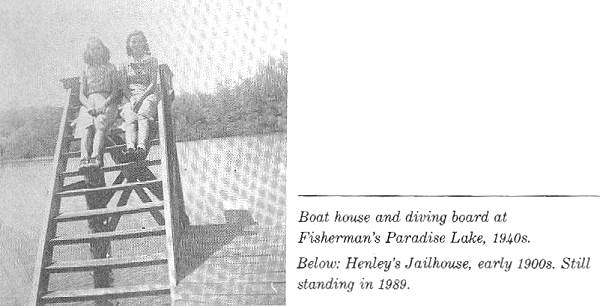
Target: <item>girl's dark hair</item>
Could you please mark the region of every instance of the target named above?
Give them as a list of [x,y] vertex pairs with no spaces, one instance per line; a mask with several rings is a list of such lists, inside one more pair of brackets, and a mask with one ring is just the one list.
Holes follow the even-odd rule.
[[101,63],[108,63],[110,59],[110,50],[105,46],[101,40],[95,37],[93,37],[88,40],[83,56],[85,64],[92,65],[93,61],[91,53],[91,49],[95,44],[99,44],[102,47],[103,51],[101,55]]
[[130,41],[133,36],[137,36],[137,35],[141,36],[144,42],[144,50],[146,54],[151,55],[150,51],[146,36],[145,35],[142,31],[136,30],[128,35],[127,37],[126,44],[126,51],[128,56],[132,56],[133,52],[130,47]]

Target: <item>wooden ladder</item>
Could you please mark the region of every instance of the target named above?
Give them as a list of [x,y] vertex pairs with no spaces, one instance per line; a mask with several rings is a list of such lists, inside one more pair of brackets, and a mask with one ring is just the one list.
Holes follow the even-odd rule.
[[[47,219],[43,225],[42,234],[39,242],[31,303],[36,305],[88,301],[105,301],[113,299],[170,294],[171,303],[175,300],[175,290],[178,280],[178,248],[182,232],[189,223],[184,207],[170,106],[174,97],[172,87],[172,75],[168,65],[160,65],[158,76],[158,137],[150,141],[150,146],[159,146],[160,159],[131,162],[124,162],[122,151],[125,147],[121,137],[108,137],[105,151],[114,160],[114,164],[83,175],[78,170],[68,171],[68,160],[80,157],[80,152],[70,150],[70,143],[79,139],[74,136],[70,123],[79,113],[79,78],[62,79],[65,90],[70,90],[70,96],[62,115],[54,158],[54,178],[50,189]],[[114,287],[106,281],[106,276],[114,269],[160,265],[167,264],[168,283],[152,283],[122,287]],[[141,238],[151,236],[163,236],[165,243],[165,253],[126,257],[111,257],[109,253],[111,241]],[[83,271],[92,271],[94,279],[94,288],[70,290],[49,291],[50,275],[54,273],[69,273]],[[53,258],[55,246],[89,244],[93,259],[74,261],[58,261]],[[122,230],[117,230],[120,216],[150,213],[157,223],[156,227]],[[87,220],[92,233],[81,233],[67,236],[57,235],[58,224]],[[68,197],[84,196],[88,209],[80,211],[63,211],[60,202]],[[118,175],[111,185],[105,185],[105,173],[118,171]],[[140,205],[127,205],[134,191],[144,203]],[[115,207],[106,206],[118,191],[122,191]],[[160,165],[160,178],[156,177],[148,167]],[[65,185],[65,179],[80,176],[84,180]],[[151,199],[146,190],[153,194],[158,201]]]

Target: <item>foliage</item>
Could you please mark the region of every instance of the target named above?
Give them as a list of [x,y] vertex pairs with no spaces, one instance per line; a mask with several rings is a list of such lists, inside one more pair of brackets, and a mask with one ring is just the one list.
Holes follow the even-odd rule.
[[32,107],[9,110],[0,114],[0,158],[30,158],[51,155],[54,149],[58,132],[58,127],[62,110],[56,107],[47,106],[38,108]]
[[[287,54],[283,53],[280,59],[270,58],[268,62],[259,66],[256,74],[233,86],[227,86],[227,82],[220,83],[213,94],[184,92],[176,95],[173,107],[173,116],[175,123],[175,134],[178,141],[185,141],[230,136],[260,134],[285,131],[287,127],[287,79],[288,61]],[[0,113],[0,159],[8,159],[29,158],[52,155],[55,146],[62,109],[57,107],[45,106],[13,109]]]
[[183,141],[219,137],[239,135],[261,134],[286,130],[287,114],[287,55],[282,53],[282,58],[278,61],[272,58],[265,64],[261,65],[255,75],[234,86],[227,86],[222,83],[218,84],[215,94],[191,93],[182,93],[176,99],[174,104],[175,132],[178,141]]

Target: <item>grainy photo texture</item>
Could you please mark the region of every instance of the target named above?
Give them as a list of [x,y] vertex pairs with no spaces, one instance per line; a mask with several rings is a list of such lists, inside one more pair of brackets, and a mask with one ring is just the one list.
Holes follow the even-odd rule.
[[285,305],[285,241],[287,138],[287,0],[116,1],[7,1],[0,7],[0,58],[4,73],[0,83],[0,305]]

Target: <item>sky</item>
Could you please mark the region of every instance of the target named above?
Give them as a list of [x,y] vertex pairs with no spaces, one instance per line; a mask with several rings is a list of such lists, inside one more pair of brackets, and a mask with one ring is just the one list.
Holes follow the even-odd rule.
[[126,60],[125,41],[128,34],[134,30],[143,30],[148,38],[152,55],[157,57],[161,63],[169,64],[175,75],[174,86],[177,91],[196,91],[211,92],[218,81],[235,81],[253,74],[259,63],[268,61],[269,56],[279,57],[282,51],[286,51],[287,39],[287,0],[221,0],[143,1],[99,0],[87,1],[5,0],[0,8],[0,69],[4,72],[0,82],[0,110],[12,107],[23,107],[39,105],[63,105],[67,94],[58,80],[79,75],[84,67],[82,55],[88,38],[94,36],[99,37],[111,51],[111,62],[117,65]]

